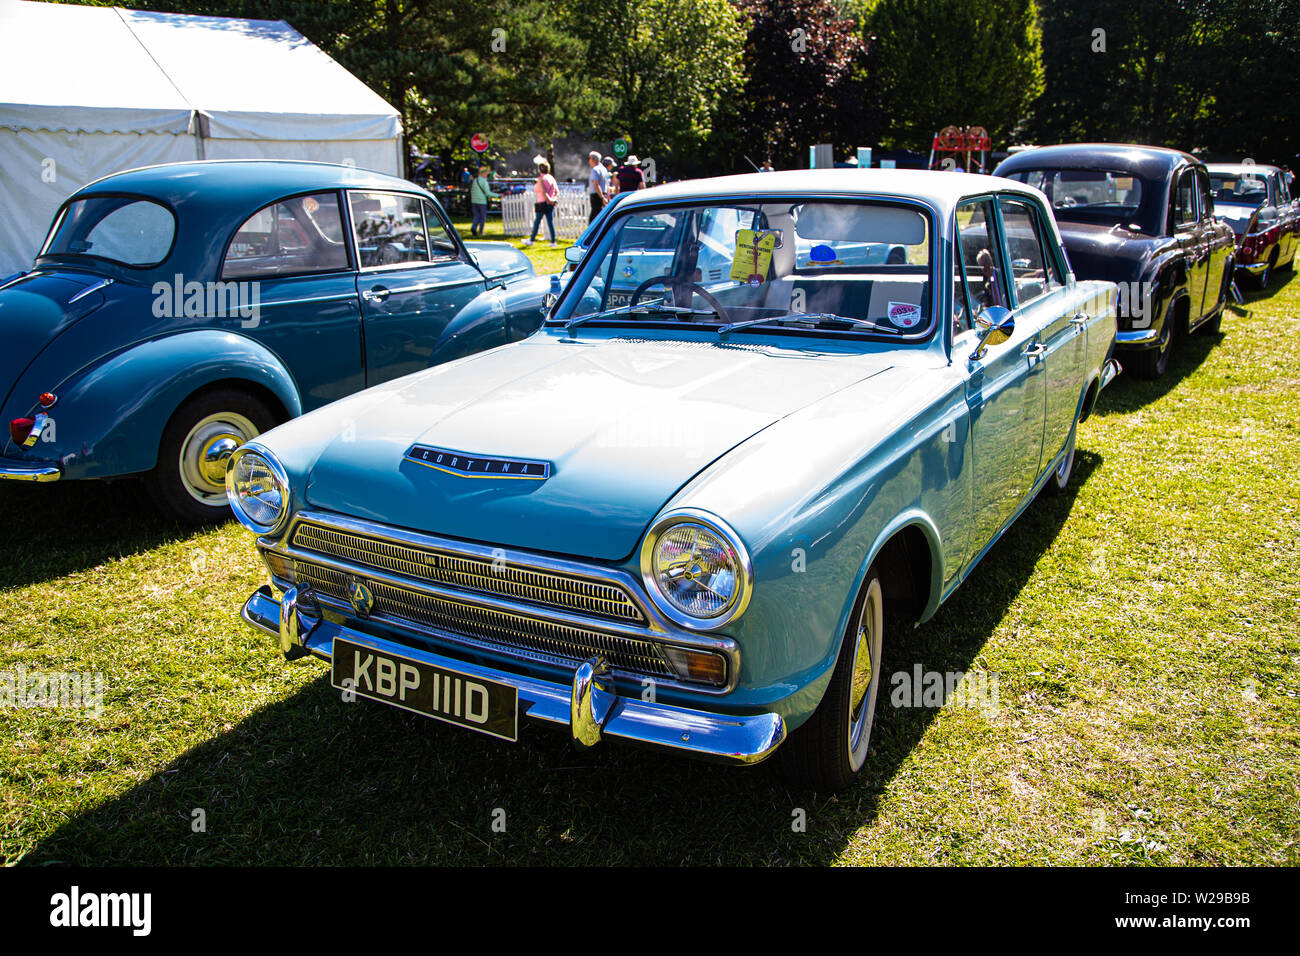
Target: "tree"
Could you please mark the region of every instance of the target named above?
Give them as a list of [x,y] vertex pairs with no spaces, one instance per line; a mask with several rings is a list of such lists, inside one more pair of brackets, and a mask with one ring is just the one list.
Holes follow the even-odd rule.
[[933,133],[946,125],[983,125],[997,144],[1017,134],[1043,84],[1041,41],[1034,0],[879,0],[866,16],[867,39],[875,38],[874,57],[890,119],[887,145],[927,149]]
[[636,151],[653,154],[679,164],[705,142],[724,103],[740,89],[743,79],[741,60],[744,36],[738,13],[727,0],[571,0],[571,31],[588,43],[588,55],[583,67],[593,86],[614,103],[607,123],[591,123],[592,132],[629,133]]
[[757,162],[769,157],[780,167],[803,165],[807,147],[814,142],[831,142],[841,154],[854,146],[876,143],[880,130],[880,113],[867,78],[868,48],[854,19],[842,15],[836,0],[733,0],[744,17],[747,31],[743,54],[747,72],[744,88],[727,119],[727,137],[733,169],[739,166],[747,155]]

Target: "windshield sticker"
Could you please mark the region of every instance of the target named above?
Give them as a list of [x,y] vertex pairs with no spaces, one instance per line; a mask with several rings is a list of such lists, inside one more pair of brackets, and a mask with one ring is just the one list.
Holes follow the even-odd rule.
[[810,251],[810,262],[815,264],[826,265],[839,263],[838,255],[832,246],[825,244],[817,244],[812,247]]
[[778,235],[776,231],[742,229],[736,232],[735,253],[730,272],[730,278],[735,281],[746,282],[753,286],[761,285],[766,279],[770,266]]
[[891,323],[902,328],[911,328],[921,322],[921,310],[919,305],[910,303],[889,301],[888,306],[888,318]]

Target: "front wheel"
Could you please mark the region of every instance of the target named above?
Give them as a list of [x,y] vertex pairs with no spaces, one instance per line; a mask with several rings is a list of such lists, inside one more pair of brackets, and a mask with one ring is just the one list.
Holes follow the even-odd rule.
[[779,752],[783,771],[797,784],[821,791],[840,790],[852,783],[865,764],[870,740],[880,680],[884,613],[883,591],[879,574],[873,565],[868,572],[854,608],[849,630],[843,641],[831,681],[819,706],[807,722],[794,731]]
[[219,389],[191,398],[175,412],[164,431],[160,444],[158,463],[148,477],[155,503],[164,513],[183,522],[195,524],[221,521],[230,516],[225,490],[225,468],[230,455],[235,449],[277,424],[275,416],[262,401],[246,393],[233,389]]

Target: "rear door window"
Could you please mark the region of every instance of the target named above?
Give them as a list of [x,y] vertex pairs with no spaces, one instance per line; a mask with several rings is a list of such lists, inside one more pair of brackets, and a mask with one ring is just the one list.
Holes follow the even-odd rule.
[[325,192],[286,199],[260,209],[242,224],[228,247],[222,271],[223,279],[241,279],[336,272],[350,269],[337,194]]

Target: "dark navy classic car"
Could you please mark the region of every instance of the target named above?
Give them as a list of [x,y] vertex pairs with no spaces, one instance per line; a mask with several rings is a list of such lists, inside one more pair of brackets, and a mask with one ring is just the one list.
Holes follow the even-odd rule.
[[1230,226],[1216,218],[1209,172],[1198,159],[1179,150],[1120,144],[1068,144],[1024,150],[1001,162],[993,174],[1033,185],[1048,195],[1074,272],[1079,277],[1117,282],[1121,293],[1117,345],[1125,366],[1151,379],[1165,373],[1176,335],[1200,330],[1217,331],[1233,275],[1234,238]]
[[62,205],[32,270],[0,284],[0,315],[6,346],[0,358],[0,394],[9,435],[0,458],[0,479],[47,481],[148,474],[153,500],[165,511],[184,520],[205,521],[228,515],[224,481],[226,462],[235,448],[276,424],[367,387],[523,337],[540,326],[542,300],[550,285],[518,250],[502,243],[463,243],[433,196],[406,181],[345,166],[301,162],[232,161],[173,164],[118,173],[81,188]]
[[1292,269],[1300,239],[1300,204],[1293,197],[1284,172],[1272,166],[1243,163],[1239,164],[1212,164],[1208,167],[1218,215],[1229,223],[1237,237],[1236,269],[1252,279],[1259,289],[1267,289],[1273,271]]

